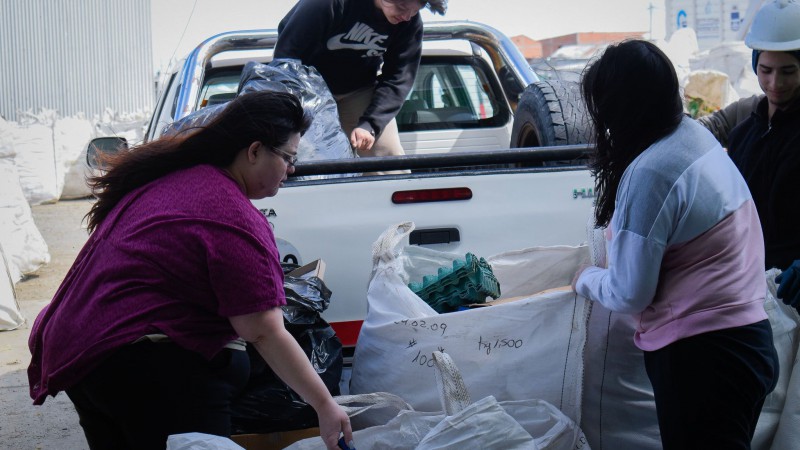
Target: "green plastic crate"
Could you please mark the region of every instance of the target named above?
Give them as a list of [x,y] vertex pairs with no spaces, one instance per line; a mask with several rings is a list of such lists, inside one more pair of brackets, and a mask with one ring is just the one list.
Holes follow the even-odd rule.
[[409,283],[408,287],[435,310],[440,313],[452,312],[457,310],[464,305],[485,303],[487,297],[498,298],[500,294],[500,287],[491,267],[483,258],[479,258],[471,253],[467,253],[464,259],[453,261],[452,268],[446,267],[439,268],[437,275],[425,275],[422,282],[415,282]]

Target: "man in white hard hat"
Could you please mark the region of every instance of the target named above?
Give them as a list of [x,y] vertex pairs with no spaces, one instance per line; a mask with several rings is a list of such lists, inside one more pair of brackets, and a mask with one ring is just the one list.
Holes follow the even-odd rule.
[[784,302],[800,310],[800,210],[797,206],[797,182],[800,177],[800,5],[794,0],[777,0],[767,4],[757,12],[744,43],[753,50],[752,64],[760,86],[765,95],[759,100],[750,116],[731,131],[728,141],[729,154],[746,180],[759,213],[765,242],[766,269],[777,267],[785,272],[776,280],[781,283],[778,294]]

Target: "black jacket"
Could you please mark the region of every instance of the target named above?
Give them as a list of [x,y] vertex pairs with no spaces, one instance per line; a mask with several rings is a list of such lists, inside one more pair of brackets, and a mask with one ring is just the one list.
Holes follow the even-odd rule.
[[358,126],[379,134],[396,115],[411,89],[418,69],[421,56],[423,25],[418,13],[409,21],[394,25],[387,21],[383,14],[374,4],[374,0],[299,0],[279,24],[279,35],[274,52],[274,58],[298,59],[305,65],[313,66],[321,73],[333,95],[340,95],[371,86],[375,87],[372,101],[359,121]]
[[729,138],[729,154],[746,180],[759,213],[765,244],[767,269],[774,267],[785,269],[796,259],[800,258],[800,98],[796,99],[787,109],[776,111],[769,121],[767,98],[762,98],[751,116],[731,131]]
[[711,114],[699,117],[697,121],[710,130],[724,148],[728,147],[729,134],[735,126],[749,118],[757,106],[759,101],[766,96],[762,94],[741,99]]

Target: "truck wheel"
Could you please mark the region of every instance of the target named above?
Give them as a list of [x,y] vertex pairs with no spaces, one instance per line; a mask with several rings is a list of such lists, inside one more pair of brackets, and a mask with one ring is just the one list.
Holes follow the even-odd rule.
[[512,148],[584,144],[589,142],[591,129],[580,91],[578,82],[553,80],[547,81],[542,80],[531,84],[526,88],[521,97],[516,110],[512,130],[510,146]]

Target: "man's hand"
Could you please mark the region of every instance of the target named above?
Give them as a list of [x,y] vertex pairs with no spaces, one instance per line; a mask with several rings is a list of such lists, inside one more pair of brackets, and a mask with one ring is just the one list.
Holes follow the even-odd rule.
[[375,141],[375,136],[369,131],[365,129],[361,128],[354,128],[350,136],[350,142],[353,148],[360,153],[361,152],[369,151],[372,147]]
[[795,260],[792,265],[780,274],[775,280],[779,285],[777,292],[778,297],[781,298],[784,303],[793,307],[800,313],[800,260]]

